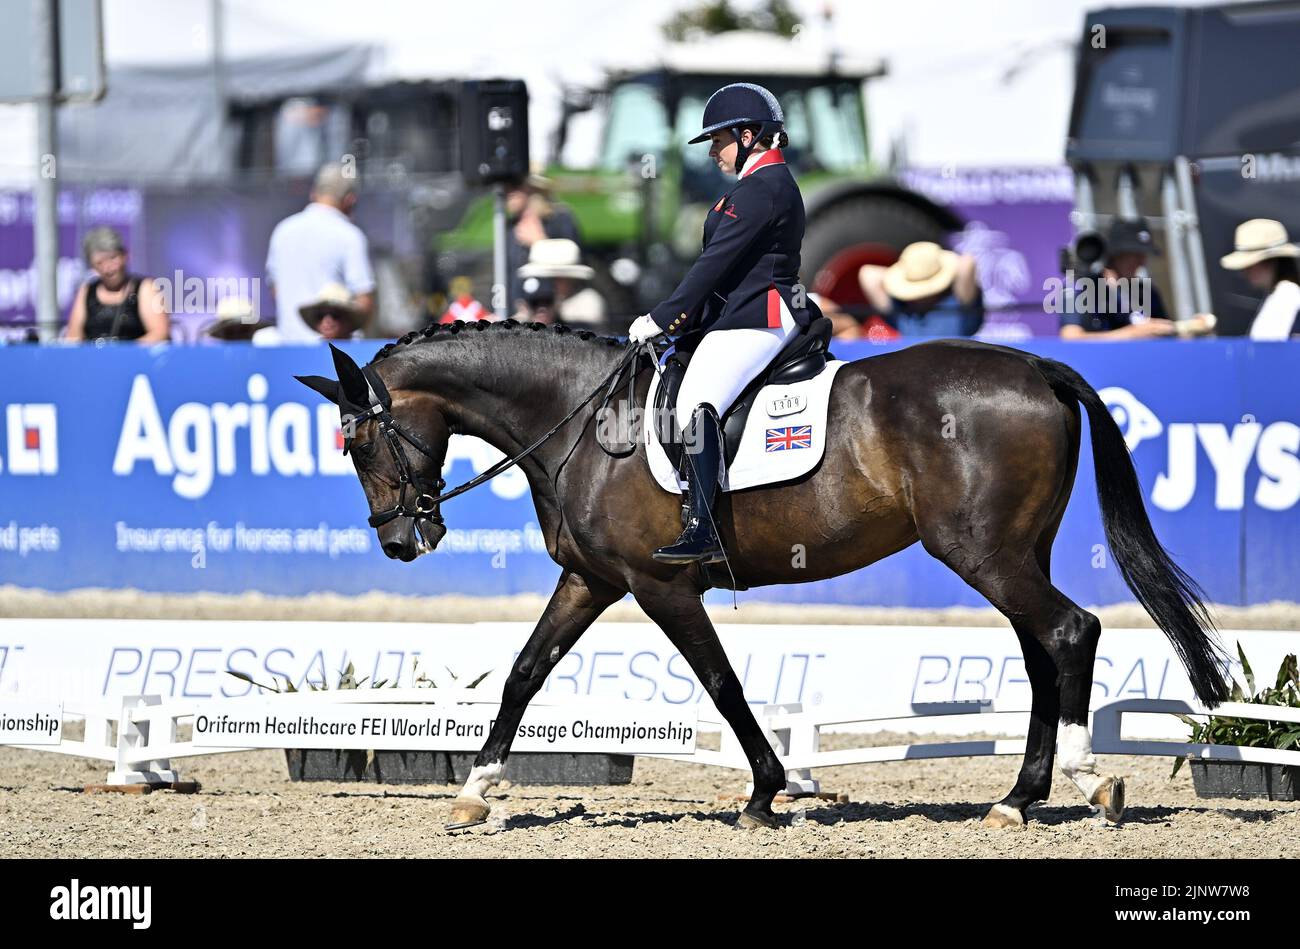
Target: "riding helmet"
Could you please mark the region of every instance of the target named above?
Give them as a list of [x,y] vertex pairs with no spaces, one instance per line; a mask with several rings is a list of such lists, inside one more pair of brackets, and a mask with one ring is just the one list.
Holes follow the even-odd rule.
[[706,141],[714,131],[746,125],[756,125],[760,127],[759,138],[783,130],[784,118],[780,105],[774,95],[764,87],[750,83],[732,83],[721,88],[712,95],[705,106],[703,121],[704,127],[698,135],[690,140],[689,145]]

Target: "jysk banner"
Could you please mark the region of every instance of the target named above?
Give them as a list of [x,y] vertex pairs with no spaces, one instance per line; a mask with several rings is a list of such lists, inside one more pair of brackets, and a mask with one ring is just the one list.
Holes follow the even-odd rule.
[[[294,374],[332,372],[324,347],[257,348],[234,344],[223,347],[0,348],[0,582],[57,590],[85,587],[292,594],[316,591],[494,595],[552,591],[560,569],[548,557],[525,479],[514,469],[444,506],[449,532],[437,551],[408,565],[388,560],[377,547],[362,489],[341,449],[338,411],[292,379]],[[1300,346],[1232,340],[1096,345],[1037,342],[1031,349],[1073,365],[1104,395],[1132,447],[1145,497],[1158,536],[1217,602],[1237,604],[1296,599],[1300,569],[1300,416],[1294,380],[1300,376]],[[980,596],[916,546],[881,563],[831,581],[755,590],[742,595],[754,600],[917,606],[984,605]],[[1087,428],[1074,494],[1054,548],[1053,579],[1067,595],[1084,605],[1132,600],[1106,548],[1097,511]],[[486,469],[502,455],[477,439],[453,438],[444,477],[453,486]],[[884,351],[868,344],[836,345],[839,357],[854,360]],[[350,346],[353,357],[365,362],[378,346],[372,343]],[[671,538],[644,538],[648,548]]]

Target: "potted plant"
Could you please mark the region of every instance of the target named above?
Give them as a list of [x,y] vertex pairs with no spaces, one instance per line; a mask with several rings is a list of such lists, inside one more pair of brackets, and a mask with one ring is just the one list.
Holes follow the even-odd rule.
[[[476,755],[472,752],[389,750],[364,750],[285,749],[290,779],[294,781],[366,781],[385,784],[439,784],[462,783],[467,780]],[[634,759],[631,755],[592,753],[537,753],[513,753],[507,761],[506,776],[515,783],[531,785],[555,785],[626,784],[631,782]],[[336,689],[358,689],[364,686],[366,678],[356,679],[354,666],[350,662],[337,684]],[[243,673],[227,670],[231,675],[271,692],[296,692],[292,683],[285,679],[283,689],[261,685]],[[437,683],[418,669],[418,660],[412,685],[418,688],[437,688]],[[490,674],[490,669],[464,687],[474,689]],[[388,686],[386,679],[369,686],[376,689]],[[448,669],[452,682],[459,684],[458,677]],[[319,690],[314,684],[308,684],[313,691]]]
[[[1198,797],[1247,799],[1300,800],[1300,766],[1208,759],[1192,759],[1191,766],[1194,787]],[[1190,742],[1198,743],[1273,748],[1283,750],[1300,750],[1300,723],[1212,716],[1203,724],[1183,714],[1181,719],[1192,727]],[[1238,651],[1250,697],[1244,695],[1239,684],[1234,682],[1229,700],[1233,702],[1300,708],[1300,678],[1295,654],[1287,655],[1279,668],[1274,686],[1258,691],[1251,666],[1238,643]],[[1184,759],[1178,757],[1170,777],[1176,775]]]

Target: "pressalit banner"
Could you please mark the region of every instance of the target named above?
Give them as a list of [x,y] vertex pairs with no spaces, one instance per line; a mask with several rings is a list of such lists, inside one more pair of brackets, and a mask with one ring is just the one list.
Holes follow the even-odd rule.
[[[0,621],[0,700],[36,702],[90,701],[136,695],[205,700],[264,697],[270,690],[336,688],[348,668],[363,689],[376,684],[438,688],[464,687],[478,680],[485,702],[499,701],[504,680],[533,628],[527,623],[435,624],[8,619]],[[1018,642],[1009,628],[718,624],[719,635],[751,705],[792,704],[854,710],[863,716],[928,714],[937,706],[956,702],[1028,710],[1032,694]],[[545,694],[626,703],[630,712],[695,708],[704,720],[718,720],[710,700],[684,658],[658,628],[648,623],[597,623],[559,663],[544,685]],[[1194,699],[1185,673],[1163,634],[1151,629],[1104,630],[1095,664],[1092,708],[1120,698]],[[1260,682],[1271,682],[1284,655],[1300,651],[1300,632],[1242,631],[1222,633],[1223,644],[1233,657],[1240,643]],[[994,730],[993,719],[973,713],[925,725],[923,730],[959,734]],[[1170,716],[1141,716],[1142,734],[1160,738],[1185,736],[1185,725]],[[1007,727],[1024,728],[1028,718],[1007,716]],[[912,730],[897,721],[873,727]]]
[[[350,458],[343,456],[338,410],[294,380],[293,375],[334,372],[325,346],[256,347],[230,343],[221,347],[0,347],[0,583],[52,590],[97,587],[169,592],[308,594],[313,592],[498,595],[552,592],[561,569],[550,558],[525,476],[515,468],[442,506],[449,531],[435,552],[406,565],[385,558],[366,522],[369,510]],[[1072,365],[1099,391],[1126,435],[1156,534],[1216,603],[1245,604],[1300,599],[1300,402],[1300,345],[1237,340],[1132,342],[1108,347],[1035,340],[1024,347]],[[742,592],[744,600],[916,607],[987,606],[985,601],[946,567],[917,546],[840,578]],[[1133,601],[1106,546],[1096,502],[1089,439],[1085,435],[1074,492],[1053,549],[1052,579],[1075,603],[1103,604]],[[477,438],[454,436],[442,475],[451,486],[468,481],[501,459],[501,452]],[[851,361],[900,347],[835,343],[836,355]],[[356,360],[366,363],[380,344],[374,341],[346,346]],[[674,533],[643,538],[648,550],[673,540]],[[730,601],[730,593],[712,591],[710,602]]]

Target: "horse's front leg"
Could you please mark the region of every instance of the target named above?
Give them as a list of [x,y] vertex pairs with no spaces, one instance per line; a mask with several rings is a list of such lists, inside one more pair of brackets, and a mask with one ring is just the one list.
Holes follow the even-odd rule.
[[542,686],[550,672],[602,612],[626,592],[595,578],[583,576],[566,570],[529,639],[508,676],[504,686],[500,711],[487,740],[478,755],[464,788],[454,802],[449,831],[484,823],[491,809],[485,799],[486,792],[501,780],[512,742],[530,700]]

